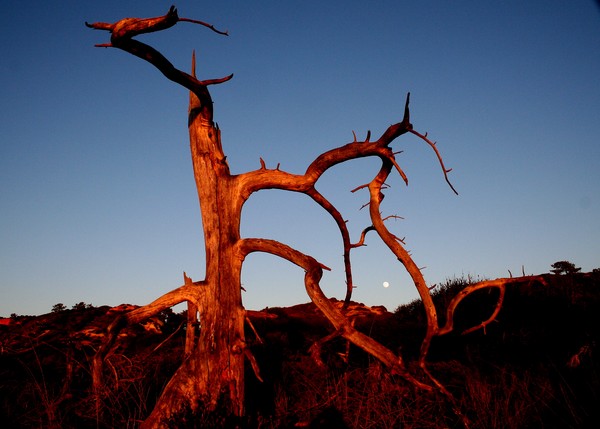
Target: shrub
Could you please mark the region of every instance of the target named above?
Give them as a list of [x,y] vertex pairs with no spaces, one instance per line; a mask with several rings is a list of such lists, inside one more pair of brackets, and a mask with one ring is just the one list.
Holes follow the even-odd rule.
[[67,307],[62,303],[56,303],[52,308],[51,312],[54,313],[58,313],[67,310]]

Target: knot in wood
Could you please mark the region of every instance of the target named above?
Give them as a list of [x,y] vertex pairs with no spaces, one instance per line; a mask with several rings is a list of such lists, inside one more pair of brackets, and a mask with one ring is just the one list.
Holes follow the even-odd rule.
[[236,344],[232,345],[232,346],[231,350],[232,354],[238,355],[243,353],[245,348],[245,343],[242,341],[238,341]]

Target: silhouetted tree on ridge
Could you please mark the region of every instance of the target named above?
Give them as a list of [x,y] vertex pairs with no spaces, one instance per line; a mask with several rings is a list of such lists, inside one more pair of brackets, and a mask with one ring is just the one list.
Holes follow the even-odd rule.
[[553,269],[552,268],[551,272],[558,275],[565,274],[565,275],[577,273],[581,271],[581,268],[576,266],[572,263],[568,261],[557,261],[551,265]]

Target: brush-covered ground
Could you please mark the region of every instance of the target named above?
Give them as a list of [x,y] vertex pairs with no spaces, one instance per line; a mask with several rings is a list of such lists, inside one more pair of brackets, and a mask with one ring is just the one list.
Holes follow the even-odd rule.
[[[460,336],[461,327],[468,328],[487,318],[494,306],[497,290],[479,291],[463,302],[456,313],[456,332],[434,339],[429,357],[431,371],[452,393],[474,428],[570,428],[600,427],[600,272],[546,276],[546,284],[534,282],[509,286],[499,318],[484,330]],[[90,371],[92,358],[104,338],[105,329],[118,314],[134,307],[126,305],[114,308],[79,305],[74,310],[56,306],[51,313],[35,317],[14,315],[0,324],[0,427],[5,428],[134,428],[149,413],[166,382],[182,360],[185,335],[185,315],[168,312],[122,331],[113,353],[107,358],[104,400],[98,408],[92,394]],[[416,390],[340,337],[322,344],[319,363],[310,352],[311,346],[332,332],[329,324],[312,303],[286,308],[269,308],[251,315],[246,338],[258,363],[263,381],[258,381],[249,365],[246,379],[248,416],[238,427],[259,428],[428,428],[463,427],[445,397]],[[424,314],[419,300],[389,312],[384,307],[367,307],[353,302],[351,308],[357,328],[413,361],[417,355],[425,328]],[[434,289],[434,296],[440,315],[453,296],[469,282],[465,279],[452,279]],[[190,422],[183,415],[173,428],[227,426],[228,419]]]

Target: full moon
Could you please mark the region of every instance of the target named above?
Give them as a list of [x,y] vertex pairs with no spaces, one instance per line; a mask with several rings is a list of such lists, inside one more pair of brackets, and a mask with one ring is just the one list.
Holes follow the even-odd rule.
[[387,288],[391,285],[390,284],[388,281],[384,281],[383,283],[383,287],[386,288]]

